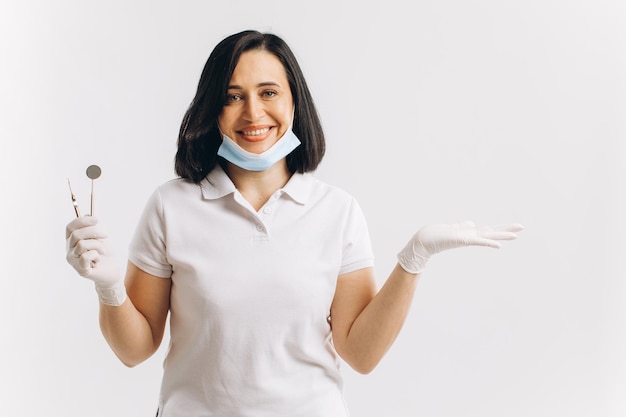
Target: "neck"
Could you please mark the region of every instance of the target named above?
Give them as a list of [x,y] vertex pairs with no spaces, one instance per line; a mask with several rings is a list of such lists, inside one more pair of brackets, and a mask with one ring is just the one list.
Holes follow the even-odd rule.
[[264,171],[249,171],[241,168],[227,161],[226,172],[244,198],[258,211],[276,191],[283,187],[288,181],[291,176],[291,174],[287,168],[286,159],[282,159],[270,168]]

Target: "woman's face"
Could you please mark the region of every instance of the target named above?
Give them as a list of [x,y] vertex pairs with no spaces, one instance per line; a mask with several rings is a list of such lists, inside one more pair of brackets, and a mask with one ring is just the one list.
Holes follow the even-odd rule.
[[292,96],[284,67],[276,56],[264,50],[251,50],[242,54],[236,66],[229,84],[226,103],[218,119],[219,126],[222,132],[228,136],[242,148],[253,153],[262,153],[271,147],[291,126],[294,108]]

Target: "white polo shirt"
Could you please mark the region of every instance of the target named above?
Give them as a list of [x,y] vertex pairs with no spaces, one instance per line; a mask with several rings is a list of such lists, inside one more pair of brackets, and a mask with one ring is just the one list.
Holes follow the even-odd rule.
[[345,417],[349,415],[344,403],[338,357],[333,346],[328,318],[338,275],[373,266],[373,256],[365,218],[356,200],[343,191],[321,182],[310,174],[294,174],[285,187],[277,191],[258,212],[245,200],[219,165],[198,185],[182,179],[171,180],[158,188],[149,199],[130,246],[130,261],[149,274],[172,279],[170,329],[170,345],[165,361],[159,408],[159,417],[217,416],[222,417]]

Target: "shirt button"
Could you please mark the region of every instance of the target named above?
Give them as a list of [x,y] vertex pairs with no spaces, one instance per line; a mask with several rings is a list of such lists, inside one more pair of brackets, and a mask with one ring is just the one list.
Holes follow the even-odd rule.
[[266,214],[270,214],[272,212],[272,208],[270,207],[265,207],[263,210],[264,213]]
[[256,225],[256,230],[260,232],[264,230],[264,229],[263,225],[259,224]]

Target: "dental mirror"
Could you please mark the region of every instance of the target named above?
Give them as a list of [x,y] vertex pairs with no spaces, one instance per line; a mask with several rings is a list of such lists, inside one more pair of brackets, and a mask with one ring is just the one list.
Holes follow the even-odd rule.
[[91,200],[90,215],[93,216],[94,210],[94,180],[100,177],[101,173],[101,169],[99,166],[95,165],[91,165],[87,168],[86,172],[87,176],[91,179]]

